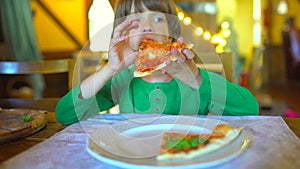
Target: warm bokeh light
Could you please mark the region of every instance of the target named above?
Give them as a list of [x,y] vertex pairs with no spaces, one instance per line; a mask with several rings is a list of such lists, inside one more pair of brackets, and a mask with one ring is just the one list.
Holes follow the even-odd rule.
[[261,0],[253,0],[253,18],[255,21],[259,21],[261,18]]
[[190,25],[192,22],[192,18],[190,17],[186,17],[183,19],[183,23],[186,25]]
[[262,30],[260,23],[255,23],[253,27],[253,42],[255,46],[257,46],[261,45],[261,40],[262,42],[261,35]]
[[279,2],[276,10],[278,14],[287,14],[288,12],[288,5],[286,1],[284,0],[280,0]]
[[225,21],[223,23],[222,21],[221,28],[224,29],[229,29],[230,25],[229,22]]
[[216,52],[219,53],[223,53],[224,52],[224,48],[222,46],[218,45],[216,48]]
[[217,34],[215,36],[214,34],[211,38],[211,43],[214,44],[218,44],[218,46],[226,47],[225,46],[227,45],[227,41],[221,36]]
[[[108,51],[111,38],[111,36],[113,28],[114,17],[114,13],[113,9],[108,0],[93,0],[93,2],[88,12],[89,26],[90,50],[95,51]],[[101,35],[99,37],[99,31],[101,31]]]
[[214,44],[218,44],[220,41],[222,37],[221,37],[218,35],[213,35],[211,39],[211,42]]
[[253,28],[253,44],[256,46],[260,46],[262,41],[261,36],[262,36],[261,19],[262,19],[261,16],[261,0],[254,0],[253,3],[253,17],[254,21]]
[[220,46],[225,47],[227,45],[227,41],[223,38],[221,36],[219,43]]
[[209,40],[211,37],[211,33],[207,31],[206,30],[203,34],[203,38],[206,40]]
[[[224,52],[224,48],[227,44],[227,42],[226,38],[230,37],[232,33],[230,29],[229,29],[231,25],[230,24],[228,21],[225,21],[221,23],[221,30],[215,34],[213,34],[208,30],[204,30],[201,26],[197,26],[194,30],[195,35],[198,36],[202,36],[203,39],[206,40],[210,41],[212,44],[216,45],[216,51],[219,53]],[[192,24],[192,18],[188,16],[182,11],[178,12],[178,17],[180,21],[182,21],[183,24],[187,26],[191,24]]]
[[202,27],[197,27],[195,31],[195,33],[197,36],[201,36],[202,35],[204,31]]
[[231,34],[231,30],[227,29],[226,29],[222,31],[222,35],[224,38],[228,38]]
[[184,13],[183,12],[179,12],[178,15],[179,20],[182,21],[184,18]]

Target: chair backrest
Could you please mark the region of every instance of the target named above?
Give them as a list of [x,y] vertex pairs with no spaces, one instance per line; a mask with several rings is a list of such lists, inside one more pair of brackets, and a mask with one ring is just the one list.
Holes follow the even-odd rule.
[[0,74],[13,75],[20,75],[41,74],[49,74],[64,73],[68,73],[68,89],[72,89],[72,83],[74,64],[75,60],[71,59],[55,59],[57,60],[52,60],[32,61],[0,61]]
[[96,52],[90,51],[86,51],[82,50],[82,51],[73,53],[73,57],[76,61],[76,71],[80,71],[76,73],[78,75],[77,80],[82,80],[86,78],[90,75],[96,71],[102,66],[105,64],[108,58],[108,52],[104,51],[94,51]]
[[231,82],[234,82],[235,76],[235,68],[234,57],[233,53],[229,52],[223,52],[225,53],[220,53],[217,57],[216,54],[205,54],[201,55],[198,59],[195,60],[198,67],[209,71],[214,72],[223,76],[228,80]]
[[[74,59],[57,59],[55,60],[29,61],[0,61],[0,75],[22,75],[43,74],[41,75],[49,74],[68,73],[68,82],[67,80],[69,90],[72,88],[73,76],[75,61]],[[21,108],[36,109],[50,111],[54,111],[57,103],[59,99],[59,96],[56,97],[36,99],[10,98],[0,98],[0,107],[5,108]]]
[[12,108],[29,109],[33,109],[46,111],[51,112],[55,112],[55,107],[59,100],[59,98],[51,98],[33,99],[29,99],[11,98],[0,98],[0,108]]

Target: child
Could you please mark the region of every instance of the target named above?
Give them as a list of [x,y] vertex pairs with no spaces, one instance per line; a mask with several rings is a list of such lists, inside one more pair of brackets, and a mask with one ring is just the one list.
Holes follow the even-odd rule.
[[107,110],[119,103],[120,113],[148,113],[167,114],[206,115],[209,113],[220,115],[258,115],[258,104],[256,100],[248,90],[230,82],[218,75],[198,68],[193,60],[194,54],[191,50],[187,49],[180,50],[172,49],[171,53],[177,57],[177,61],[165,61],[167,66],[163,69],[155,72],[148,76],[139,78],[133,77],[134,65],[138,50],[138,46],[142,39],[149,39],[161,42],[167,42],[176,40],[182,44],[184,38],[179,38],[180,30],[179,22],[176,11],[175,3],[170,0],[119,0],[116,8],[115,25],[110,47],[109,56],[107,64],[79,84],[60,100],[56,108],[56,117],[58,121],[64,124],[70,124],[86,118],[103,110]]

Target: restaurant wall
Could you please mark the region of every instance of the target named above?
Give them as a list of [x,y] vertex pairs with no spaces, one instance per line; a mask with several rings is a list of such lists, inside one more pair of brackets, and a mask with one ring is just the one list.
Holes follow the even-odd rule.
[[275,10],[276,8],[277,0],[270,0],[270,6],[269,8],[271,16],[270,19],[270,43],[273,45],[281,45],[282,43],[281,31],[283,28],[284,22],[286,17],[290,16],[294,16],[295,17],[296,25],[299,29],[300,27],[300,11],[299,13],[300,5],[300,1],[298,0],[286,0],[288,4],[288,13],[283,15],[281,15],[277,14]]
[[231,18],[232,20],[233,26],[237,34],[237,44],[239,48],[239,51],[240,55],[246,59],[246,68],[249,63],[252,59],[253,40],[253,29],[252,8],[253,4],[252,0],[217,0],[218,12],[217,18],[218,22],[219,23],[225,19],[226,18]]
[[[36,1],[31,1],[32,9],[34,13],[34,22],[38,44],[42,52],[68,51],[72,51],[77,50],[78,46],[63,30],[43,9]],[[87,40],[87,15],[85,0],[43,0],[41,1],[51,12],[66,28],[80,43],[82,46]]]
[[[239,49],[241,56],[245,57],[247,62],[251,62],[253,45],[253,25],[252,12],[253,0],[216,0],[218,7],[217,21],[219,22],[228,17],[232,18],[234,22],[234,27],[237,32]],[[34,12],[34,23],[39,46],[42,52],[69,51],[77,50],[78,47],[42,8],[38,5],[36,1],[31,1],[32,9]],[[46,6],[63,24],[72,35],[83,45],[86,43],[88,34],[87,25],[87,9],[85,0],[43,0],[43,2]],[[268,33],[268,42],[272,44],[279,45],[281,44],[281,32],[285,18],[288,16],[295,16],[297,26],[300,27],[300,14],[298,11],[300,8],[300,2],[297,0],[287,0],[289,7],[288,15],[279,15],[275,13],[274,9],[278,1],[276,0],[262,0],[263,3],[269,2],[269,7],[267,7],[269,14],[270,29]]]
[[[252,14],[253,12],[253,0],[216,0],[218,7],[218,11],[217,20],[219,24],[225,18],[229,17],[233,19],[234,25],[233,25],[237,32],[239,49],[241,56],[245,57],[247,66],[252,62],[254,45],[253,44],[253,26],[254,22]],[[289,16],[295,16],[296,26],[300,29],[300,11],[299,13],[300,5],[300,0],[286,0],[288,4],[288,13],[283,15],[276,14],[276,5],[278,4],[278,0],[261,0],[262,14],[262,41],[269,44],[273,45],[278,46],[282,44],[281,30],[283,29],[285,19]]]

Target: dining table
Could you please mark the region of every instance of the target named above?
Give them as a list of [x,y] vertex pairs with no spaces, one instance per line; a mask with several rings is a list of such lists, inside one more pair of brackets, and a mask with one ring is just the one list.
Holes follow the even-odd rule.
[[[103,149],[95,151],[91,149],[91,137],[98,131],[101,136],[107,140],[106,144],[113,144],[114,140],[108,140],[109,136],[115,138],[115,133],[109,133],[112,126],[123,127],[130,129],[130,123],[138,123],[147,119],[155,120],[162,119],[167,121],[171,119],[186,118],[185,114],[176,116],[172,115],[140,114],[98,114],[92,117],[70,125],[63,125],[55,121],[55,112],[48,112],[47,116],[48,122],[45,128],[34,134],[16,141],[0,145],[0,169],[22,169],[26,168],[35,169],[49,169],[68,168],[77,169],[81,168],[92,169],[105,168],[109,169],[122,168],[205,168],[224,169],[241,168],[288,169],[300,168],[300,118],[288,118],[277,116],[192,116],[197,121],[203,121],[207,122],[213,119],[242,129],[243,133],[243,139],[247,140],[246,144],[241,146],[232,147],[238,151],[229,150],[228,148],[215,153],[219,156],[217,160],[212,155],[204,160],[196,161],[191,160],[183,164],[179,162],[163,164],[153,162],[153,157],[140,158],[134,157],[133,161],[130,157],[114,155],[110,155]],[[155,125],[149,125],[149,128],[145,128],[145,123],[139,124],[142,127],[135,130],[128,130],[127,134],[134,131],[145,133],[156,128],[162,128],[165,126],[160,122]],[[139,145],[131,145],[132,149],[140,149]],[[146,161],[152,159],[151,164]]]

